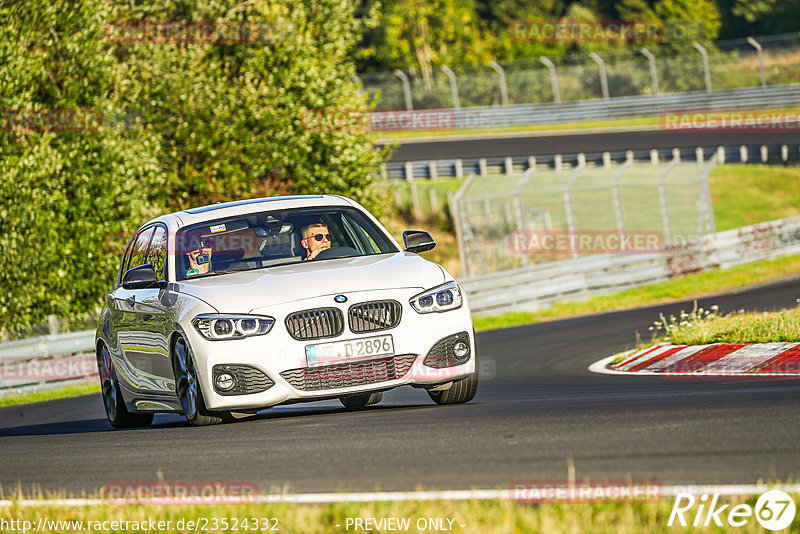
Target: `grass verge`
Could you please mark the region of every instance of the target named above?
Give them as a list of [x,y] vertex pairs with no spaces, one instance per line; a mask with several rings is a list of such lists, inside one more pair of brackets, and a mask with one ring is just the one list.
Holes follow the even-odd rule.
[[[354,528],[355,518],[380,520],[387,518],[407,519],[410,528],[401,531],[413,532],[448,531],[460,533],[533,533],[588,532],[625,534],[645,532],[660,533],[674,532],[680,526],[667,526],[675,499],[665,498],[653,503],[637,502],[542,503],[526,504],[508,500],[460,501],[386,502],[306,505],[300,504],[184,505],[159,506],[145,505],[78,507],[51,505],[22,507],[15,505],[0,510],[0,519],[30,521],[34,530],[42,517],[57,528],[42,529],[38,532],[100,532],[105,530],[151,532],[189,532],[193,531],[222,532],[233,530],[234,519],[238,530],[276,531],[315,534],[363,530]],[[726,527],[727,511],[741,503],[754,508],[757,499],[753,497],[721,497],[717,505],[730,504],[729,508],[719,517]],[[745,525],[735,530],[742,533],[765,532],[754,517],[750,516]],[[690,527],[698,508],[684,513],[689,530],[707,532],[721,529]],[[443,528],[429,528],[428,519],[443,520]],[[130,523],[112,528],[111,521],[137,522],[138,529]],[[373,528],[367,531],[384,532],[399,529]],[[790,527],[791,532],[798,532],[798,519]],[[227,519],[228,529],[222,530],[222,518]],[[152,521],[165,522],[151,529]],[[251,518],[255,518],[258,529],[253,529]],[[242,522],[246,517],[249,528],[245,529]],[[58,525],[55,521],[72,521]],[[448,519],[453,521],[450,529]]]
[[100,386],[97,380],[80,384],[76,384],[60,388],[56,388],[38,392],[0,398],[0,407],[5,406],[24,404],[48,400],[100,392]]
[[663,317],[651,327],[658,341],[668,340],[675,344],[698,345],[714,343],[749,343],[794,342],[800,341],[800,306],[792,309],[772,312],[746,312],[741,310],[723,316],[717,315],[716,309],[707,310],[695,309],[689,312],[684,311],[678,316]]

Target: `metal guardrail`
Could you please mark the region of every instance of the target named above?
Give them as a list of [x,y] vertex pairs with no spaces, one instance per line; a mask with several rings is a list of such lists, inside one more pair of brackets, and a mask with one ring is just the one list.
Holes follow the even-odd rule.
[[677,159],[684,161],[699,161],[706,160],[716,153],[719,163],[772,163],[794,161],[800,161],[800,145],[766,145],[754,143],[748,145],[669,148],[587,153],[450,159],[420,161],[390,162],[381,166],[381,173],[384,178],[406,180],[448,178],[463,178],[472,174],[483,176],[494,174],[515,174],[524,172],[533,166],[544,169],[574,168],[582,162],[586,165],[606,165],[630,161],[649,161],[655,163]]
[[87,381],[97,376],[94,352],[95,330],[87,330],[77,332],[39,336],[32,338],[0,343],[0,397],[30,393]]
[[[718,110],[764,109],[796,106],[800,100],[800,84],[694,92],[657,95],[645,95],[565,102],[474,107],[440,110],[453,118],[453,129],[538,125],[659,115],[663,112],[681,110]],[[387,111],[377,111],[378,116],[386,115]],[[397,113],[414,113],[403,111]],[[376,122],[384,123],[385,119]]]
[[800,216],[796,216],[712,234],[680,245],[666,247],[661,254],[606,254],[539,264],[529,267],[460,279],[460,283],[466,290],[473,313],[485,314],[514,310],[533,311],[549,307],[557,300],[582,300],[593,296],[667,280],[686,274],[716,268],[726,268],[755,261],[800,253]]

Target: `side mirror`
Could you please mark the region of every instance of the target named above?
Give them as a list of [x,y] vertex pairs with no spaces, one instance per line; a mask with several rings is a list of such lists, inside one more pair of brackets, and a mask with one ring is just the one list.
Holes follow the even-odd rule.
[[141,289],[160,285],[155,272],[154,268],[152,264],[144,264],[130,269],[124,273],[122,281],[123,288],[128,289]]
[[419,253],[431,250],[437,245],[431,235],[428,232],[415,230],[408,230],[403,232],[403,236],[405,247],[405,251],[410,252]]

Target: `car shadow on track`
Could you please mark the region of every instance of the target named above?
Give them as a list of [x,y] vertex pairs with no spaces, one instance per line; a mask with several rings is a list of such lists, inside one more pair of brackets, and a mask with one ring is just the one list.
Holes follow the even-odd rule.
[[[45,435],[74,434],[78,434],[98,432],[112,431],[113,429],[105,418],[99,418],[95,419],[89,419],[37,424],[6,427],[0,428],[0,437],[22,436]],[[135,429],[123,429],[126,430],[137,430]]]

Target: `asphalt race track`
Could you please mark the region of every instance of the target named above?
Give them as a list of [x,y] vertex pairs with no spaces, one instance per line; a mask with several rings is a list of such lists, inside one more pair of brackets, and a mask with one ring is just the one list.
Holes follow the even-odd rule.
[[499,136],[476,139],[467,139],[405,142],[395,148],[391,158],[394,162],[442,159],[541,155],[557,154],[596,153],[657,148],[708,147],[748,145],[794,145],[793,150],[800,144],[800,132],[792,131],[786,133],[772,132],[665,132],[657,129],[634,131],[620,131],[597,133],[545,134],[539,133],[526,136],[516,135],[512,137]]
[[[800,410],[800,381],[689,381],[656,377],[600,375],[586,369],[598,359],[633,346],[636,331],[644,333],[660,312],[674,313],[692,304],[678,304],[571,319],[478,334],[480,355],[497,373],[483,380],[476,399],[467,405],[444,407],[434,405],[423,391],[406,387],[388,392],[382,404],[360,412],[347,412],[336,402],[280,407],[234,424],[197,428],[186,426],[178,416],[158,416],[150,428],[115,431],[107,424],[99,394],[0,409],[0,482],[5,490],[14,487],[93,492],[105,484],[132,481],[244,481],[258,484],[262,492],[279,485],[291,492],[323,492],[341,490],[386,490],[504,488],[519,480],[565,480],[569,462],[573,462],[577,480],[647,480],[670,484],[733,483],[796,479],[800,473],[797,421]],[[718,304],[723,311],[741,308],[762,310],[793,306],[800,293],[800,279],[700,301],[703,306]]]

